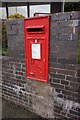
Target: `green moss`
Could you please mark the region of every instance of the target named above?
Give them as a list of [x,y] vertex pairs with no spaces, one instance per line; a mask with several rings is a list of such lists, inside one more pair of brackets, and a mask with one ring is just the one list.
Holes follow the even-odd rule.
[[8,48],[2,48],[2,56],[8,56]]
[[80,64],[80,38],[78,41],[77,53],[77,63]]
[[80,46],[78,46],[77,54],[78,60],[78,64],[80,64]]

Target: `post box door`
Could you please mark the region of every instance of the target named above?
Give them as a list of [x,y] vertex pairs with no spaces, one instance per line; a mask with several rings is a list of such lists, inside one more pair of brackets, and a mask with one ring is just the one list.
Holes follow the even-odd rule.
[[34,40],[32,40],[28,41],[28,44],[27,44],[29,48],[28,55],[29,55],[28,58],[29,58],[28,61],[29,65],[27,66],[29,67],[28,70],[28,75],[34,78],[35,76],[36,79],[40,79],[45,80],[46,78],[45,77],[45,73],[46,59],[45,43],[44,39],[43,41],[41,40],[42,41],[38,40],[37,41],[39,42],[35,43],[34,44]]
[[[28,21],[25,20],[24,24],[26,28],[25,33],[25,48],[26,64],[26,77],[29,78],[45,82],[49,81],[48,80],[48,38],[49,32],[48,34],[49,30],[49,20],[48,16],[46,17],[41,17],[37,18],[39,17],[32,19],[34,20],[34,24],[35,22],[34,26],[31,21],[30,23],[30,20],[33,20],[29,18],[29,19],[26,20]],[[43,23],[41,22],[41,24],[36,26],[36,21],[38,24],[38,20],[39,22],[41,21],[43,20]],[[42,30],[43,28],[44,30]],[[25,23],[26,22],[28,23]],[[44,28],[45,26],[45,29]]]

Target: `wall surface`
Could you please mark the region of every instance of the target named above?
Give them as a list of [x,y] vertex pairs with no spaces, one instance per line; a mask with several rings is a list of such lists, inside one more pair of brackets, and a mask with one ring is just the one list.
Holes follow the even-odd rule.
[[50,20],[50,42],[49,47],[50,45],[49,52],[49,78],[48,83],[45,83],[33,80],[28,79],[27,80],[25,75],[26,73],[25,65],[24,50],[23,23],[23,19],[19,19],[7,21],[7,35],[8,39],[9,55],[8,57],[3,57],[2,62],[2,68],[3,66],[2,73],[2,83],[3,81],[2,88],[2,94],[4,98],[9,100],[13,102],[18,105],[24,106],[27,109],[43,117],[48,118],[60,118],[62,119],[71,118],[71,120],[79,120],[80,114],[79,115],[80,107],[80,97],[79,93],[80,85],[80,65],[77,64],[77,47],[79,46],[78,42],[80,29],[80,23],[79,18],[80,20],[79,12],[73,12],[71,13],[64,13],[55,14],[51,15]]
[[50,84],[54,89],[53,94],[54,104],[54,108],[55,116],[60,116],[64,118],[69,117],[75,120],[75,119],[79,119],[75,116],[79,115],[80,105],[80,97],[79,93],[80,87],[80,65],[77,64],[77,48],[80,47],[78,43],[78,42],[80,38],[80,23],[79,18],[80,20],[79,12],[71,12],[73,13],[56,14],[51,16],[51,20],[50,37],[50,51],[49,62]]

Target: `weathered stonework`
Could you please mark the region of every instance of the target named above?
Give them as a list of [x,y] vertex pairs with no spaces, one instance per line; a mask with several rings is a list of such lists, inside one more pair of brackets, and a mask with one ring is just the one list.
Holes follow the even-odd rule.
[[7,21],[7,32],[9,51],[9,56],[7,57],[3,57],[2,62],[3,71],[2,72],[2,83],[3,81],[2,88],[2,93],[3,97],[18,104],[23,106],[33,112],[46,118],[60,118],[66,120],[64,119],[70,118],[70,120],[79,120],[80,118],[80,97],[79,93],[80,87],[80,65],[77,64],[77,45],[78,47],[77,40],[79,39],[80,25],[80,20],[79,12],[72,12],[68,13],[64,13],[56,14],[51,15],[50,20],[50,33],[49,64],[49,78],[48,83],[45,83],[33,80],[27,79],[26,78],[25,73],[26,75],[25,63],[24,52],[23,23],[23,19],[19,19],[15,20]]

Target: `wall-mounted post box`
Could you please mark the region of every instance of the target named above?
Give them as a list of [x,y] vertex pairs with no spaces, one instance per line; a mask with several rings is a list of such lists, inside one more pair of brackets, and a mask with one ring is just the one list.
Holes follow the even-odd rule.
[[49,38],[49,16],[41,16],[43,17],[39,16],[41,17],[36,17],[24,19],[24,36],[25,52],[26,68],[26,77],[31,79],[40,81],[47,82],[48,80],[48,54]]

